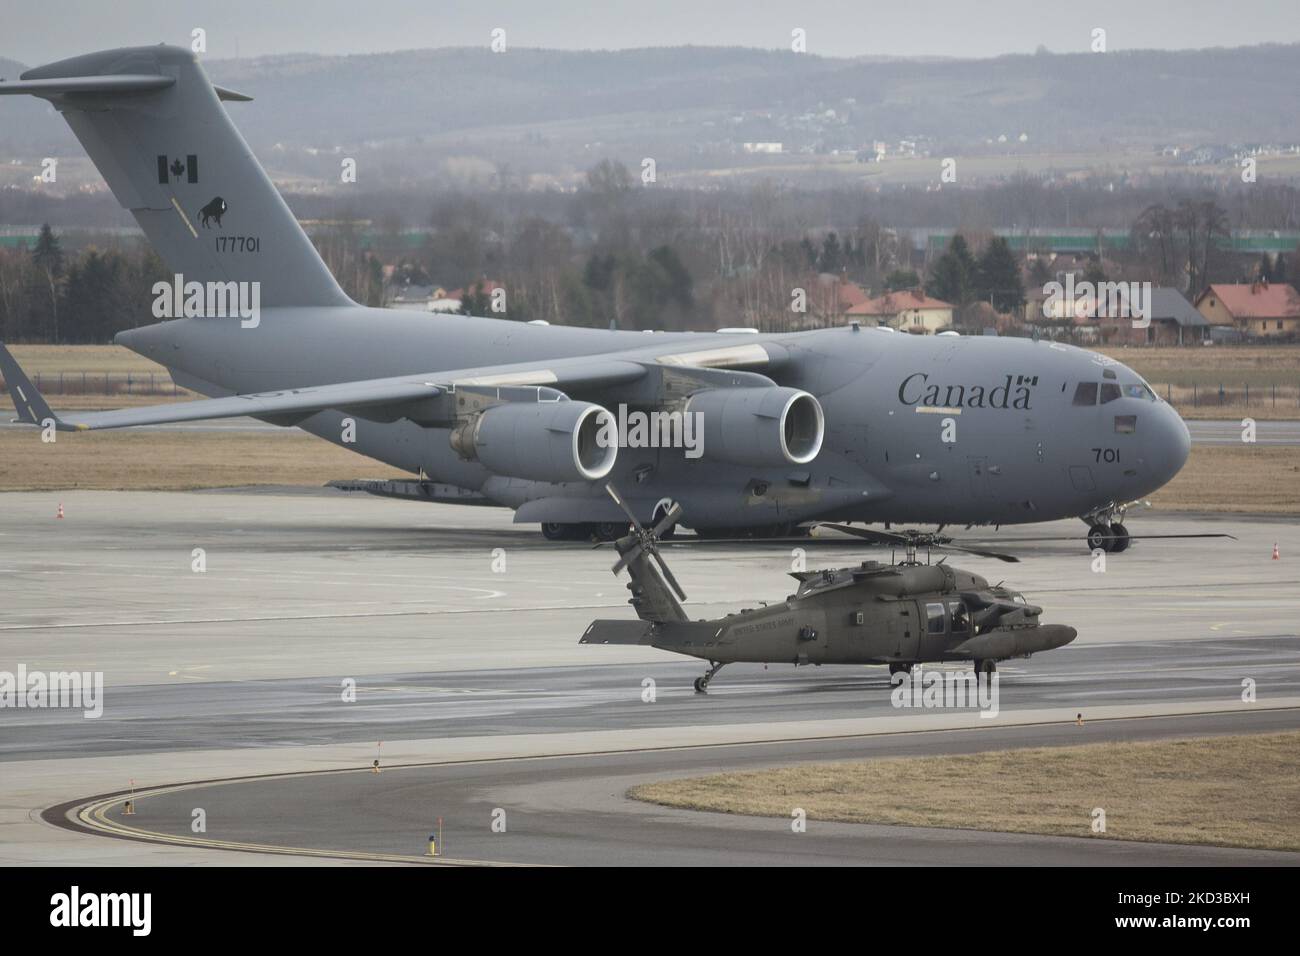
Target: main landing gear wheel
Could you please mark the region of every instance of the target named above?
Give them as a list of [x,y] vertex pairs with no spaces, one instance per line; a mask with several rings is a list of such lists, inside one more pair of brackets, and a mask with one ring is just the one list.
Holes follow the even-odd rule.
[[1121,523],[1115,522],[1110,527],[1112,538],[1110,550],[1114,553],[1120,553],[1125,551],[1131,546],[1131,537],[1125,526]]
[[617,522],[601,522],[590,526],[595,537],[602,542],[614,541],[628,533],[628,526]]
[[544,538],[549,541],[557,541],[574,540],[578,537],[574,532],[574,528],[579,526],[572,525],[555,522],[547,522],[541,524],[541,530]]
[[889,663],[889,672],[891,677],[898,673],[910,673],[914,664],[910,663]]
[[1112,535],[1110,526],[1098,523],[1090,526],[1087,537],[1087,544],[1090,551],[1101,550],[1108,553],[1112,548]]
[[696,679],[693,685],[696,693],[705,694],[709,684],[714,676],[725,665],[722,663],[714,663],[710,670],[704,675]]
[[973,662],[973,668],[977,677],[982,674],[990,676],[996,672],[997,668],[995,660],[987,659],[975,659]]

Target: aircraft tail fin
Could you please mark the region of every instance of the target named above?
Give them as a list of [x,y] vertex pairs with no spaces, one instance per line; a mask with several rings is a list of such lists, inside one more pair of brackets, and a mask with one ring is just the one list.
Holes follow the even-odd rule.
[[62,114],[123,207],[132,213],[162,259],[187,282],[257,282],[261,307],[352,305],[231,121],[220,100],[247,100],[242,94],[214,87],[190,50],[162,45],[110,50],[76,57],[28,70],[19,81],[0,82],[0,94],[28,94],[48,99]]

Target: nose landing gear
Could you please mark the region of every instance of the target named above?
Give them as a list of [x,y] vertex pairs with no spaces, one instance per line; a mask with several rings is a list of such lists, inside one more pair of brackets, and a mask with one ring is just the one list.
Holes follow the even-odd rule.
[[1126,551],[1131,543],[1131,537],[1125,526],[1118,521],[1111,524],[1094,523],[1090,526],[1087,538],[1088,547],[1090,551],[1100,550],[1111,553],[1120,553]]

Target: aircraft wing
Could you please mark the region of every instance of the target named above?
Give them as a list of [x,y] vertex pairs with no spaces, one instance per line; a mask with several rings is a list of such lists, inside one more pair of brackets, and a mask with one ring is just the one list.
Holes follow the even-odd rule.
[[645,367],[637,363],[601,358],[571,359],[542,368],[514,368],[509,366],[430,373],[426,376],[405,376],[365,380],[107,411],[77,413],[65,418],[54,412],[4,345],[0,343],[0,369],[22,422],[38,426],[52,420],[57,430],[82,431],[245,416],[262,418],[303,417],[328,409],[374,409],[393,418],[402,417],[402,408],[462,386],[532,386],[587,387],[619,384],[645,375]]
[[52,420],[57,430],[83,431],[247,416],[291,421],[328,409],[374,409],[379,417],[391,420],[403,417],[403,408],[462,386],[498,387],[535,386],[563,390],[617,387],[642,379],[652,367],[689,369],[703,383],[713,382],[720,387],[739,384],[772,385],[770,378],[743,369],[779,364],[784,350],[774,356],[757,344],[721,345],[713,341],[694,348],[678,339],[652,348],[551,360],[355,381],[98,412],[78,413],[65,418],[54,412],[9,352],[0,342],[0,369],[22,422],[38,426]]

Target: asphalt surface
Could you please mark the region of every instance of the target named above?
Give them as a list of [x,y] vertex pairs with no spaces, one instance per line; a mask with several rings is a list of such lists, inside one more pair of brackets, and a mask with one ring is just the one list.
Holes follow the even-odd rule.
[[[102,813],[99,827],[137,839],[203,840],[206,846],[344,855],[347,859],[420,862],[430,835],[437,833],[444,861],[549,865],[698,865],[751,866],[908,865],[1300,865],[1300,853],[1100,840],[1088,836],[1091,819],[1087,808],[1080,809],[1079,837],[1056,837],[964,830],[847,824],[808,820],[806,832],[794,833],[790,817],[760,818],[670,809],[628,799],[628,788],[664,778],[829,760],[972,753],[984,750],[1290,729],[1300,726],[1300,710],[1137,720],[936,733],[907,733],[837,739],[390,768],[378,774],[362,769],[171,789],[158,795],[135,796],[133,816],[124,816],[121,797]],[[196,808],[202,808],[206,830],[197,838],[192,828]],[[1123,828],[1122,818],[1108,817],[1110,829]]]
[[[88,720],[73,710],[23,710],[7,715],[0,753],[1,761],[239,747],[279,747],[470,736],[591,732],[681,726],[716,726],[898,717],[885,667],[813,667],[729,665],[715,678],[706,697],[693,692],[692,681],[708,666],[701,662],[666,660],[653,663],[364,676],[357,682],[355,702],[344,702],[342,677],[109,687],[103,717]],[[1216,706],[1238,700],[1244,679],[1252,679],[1261,699],[1300,698],[1300,636],[1286,635],[1072,646],[999,665],[998,709],[1008,714],[1051,707],[1073,708],[1086,715],[1094,707],[1187,701]],[[654,681],[654,702],[643,700],[647,680]]]
[[[999,717],[986,721],[973,711],[943,717],[894,709],[883,669],[734,665],[723,670],[702,698],[689,685],[704,665],[645,647],[584,647],[576,641],[592,618],[630,616],[609,548],[551,544],[501,510],[427,505],[310,489],[275,492],[0,494],[0,670],[90,670],[104,673],[104,715],[86,720],[77,710],[0,709],[0,863],[253,863],[281,858],[255,849],[274,846],[351,859],[407,861],[421,850],[432,818],[443,815],[449,855],[505,862],[1195,862],[1251,859],[1238,852],[1012,836],[817,824],[793,850],[787,821],[726,819],[646,807],[622,796],[630,784],[677,774],[798,760],[1106,739],[1105,734],[1229,732],[1277,729],[1300,724],[1300,527],[1288,518],[1134,512],[1126,522],[1134,533],[1230,532],[1236,539],[1139,542],[1099,571],[1080,542],[1018,542],[1019,566],[966,556],[951,561],[996,581],[1006,579],[1045,607],[1044,620],[1078,627],[1074,645],[1000,667]],[[697,617],[714,616],[790,593],[791,544],[681,544],[664,549]],[[129,781],[143,793],[134,825],[178,830],[196,805],[209,812],[208,842],[183,848],[85,835],[41,822],[41,810],[127,788]],[[149,788],[192,781],[363,767],[381,748],[385,762],[442,765],[359,775],[340,773],[232,783],[203,792],[150,795]],[[818,538],[798,543],[810,568],[890,556],[852,541]],[[1078,521],[1002,531],[1002,538],[1081,533]],[[484,806],[508,811],[507,835],[482,829]],[[1255,683],[1262,709],[1240,714],[1240,689],[1247,678]],[[344,681],[355,681],[356,702],[343,700]],[[654,680],[655,701],[643,701],[646,678]]]

